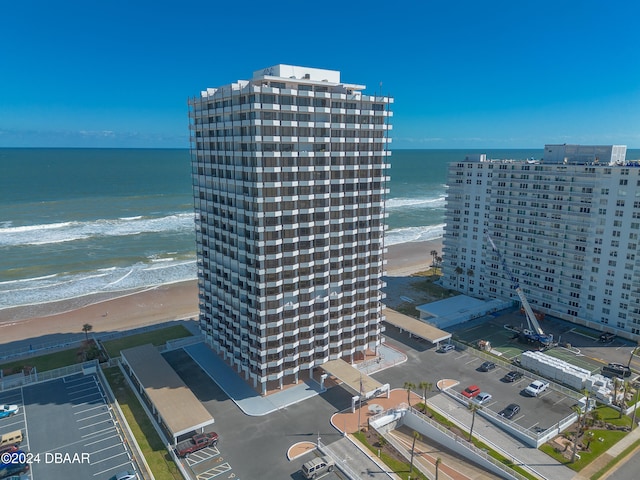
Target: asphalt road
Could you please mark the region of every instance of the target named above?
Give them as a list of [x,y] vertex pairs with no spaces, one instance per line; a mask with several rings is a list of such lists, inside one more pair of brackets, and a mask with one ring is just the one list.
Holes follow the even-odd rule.
[[607,478],[618,480],[637,480],[639,475],[637,474],[640,470],[640,455],[638,455],[638,451],[636,450],[635,454],[629,455],[628,460],[614,470],[612,475]]

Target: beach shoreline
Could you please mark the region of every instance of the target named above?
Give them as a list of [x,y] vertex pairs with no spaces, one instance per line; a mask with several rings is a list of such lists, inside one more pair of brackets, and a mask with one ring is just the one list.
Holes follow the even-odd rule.
[[[90,324],[93,332],[98,333],[127,330],[164,322],[198,317],[199,305],[197,279],[119,292],[99,293],[55,302],[7,308],[0,311],[0,352],[5,344],[40,338],[54,338],[59,335],[77,334],[82,332],[83,324]],[[386,276],[395,277],[409,276],[413,274],[430,268],[433,258],[430,252],[434,250],[442,257],[442,238],[426,241],[402,243],[389,246],[387,255]]]

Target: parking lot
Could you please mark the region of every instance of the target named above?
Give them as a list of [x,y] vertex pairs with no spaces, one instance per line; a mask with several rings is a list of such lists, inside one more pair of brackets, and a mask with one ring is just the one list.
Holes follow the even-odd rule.
[[[485,372],[479,371],[479,367],[485,360],[476,355],[473,349],[455,350],[444,353],[438,352],[430,343],[414,338],[409,338],[407,333],[400,333],[396,327],[388,326],[385,333],[389,344],[405,351],[408,357],[408,362],[400,367],[380,372],[372,375],[377,380],[383,383],[389,383],[394,387],[402,387],[404,382],[414,383],[427,382],[434,384],[440,379],[451,379],[460,382],[453,390],[460,392],[469,385],[478,385],[481,391],[491,393],[492,399],[482,407],[497,413],[511,403],[520,404],[521,410],[512,420],[523,428],[532,430],[549,428],[573,413],[572,406],[576,404],[576,400],[550,388],[538,397],[530,397],[522,392],[533,379],[526,376],[516,382],[508,383],[501,379],[512,369],[497,365],[495,369]],[[430,396],[438,394],[434,389]]]
[[14,403],[20,406],[19,414],[0,420],[0,434],[19,429],[24,433],[20,448],[31,454],[32,461],[30,475],[33,480],[58,480],[64,478],[107,479],[124,470],[133,470],[131,455],[122,438],[101,386],[94,375],[79,374],[7,391],[0,393],[0,403]]

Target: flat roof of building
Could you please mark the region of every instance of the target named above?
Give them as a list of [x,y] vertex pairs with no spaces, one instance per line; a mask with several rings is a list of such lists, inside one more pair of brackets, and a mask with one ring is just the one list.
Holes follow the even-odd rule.
[[323,370],[337,378],[357,393],[367,396],[377,391],[383,391],[384,385],[360,371],[343,359],[329,360],[320,366]]
[[204,427],[214,423],[214,419],[195,396],[160,353],[155,346],[148,344],[128,349],[122,350],[121,355],[124,361],[131,369],[133,374],[142,386],[169,431],[176,437]]
[[451,338],[451,333],[447,332],[415,318],[402,314],[392,309],[386,308],[384,312],[386,318],[386,322],[419,337],[427,340],[434,344]]
[[432,317],[430,321],[435,324],[442,326],[449,326],[476,318],[513,306],[513,300],[507,300],[493,299],[483,300],[463,295],[458,295],[453,297],[422,305],[415,307],[420,312],[426,314]]

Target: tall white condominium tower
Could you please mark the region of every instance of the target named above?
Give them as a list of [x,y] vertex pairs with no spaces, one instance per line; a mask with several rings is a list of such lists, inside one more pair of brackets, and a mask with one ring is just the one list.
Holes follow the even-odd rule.
[[357,360],[362,351],[377,349],[381,335],[384,240],[389,138],[392,97],[363,94],[364,86],[341,82],[339,71],[284,65],[278,65],[254,72],[252,79],[208,89],[189,101],[192,176],[196,219],[197,253],[201,328],[212,348],[264,394],[287,383],[298,383],[299,376],[332,359]]
[[490,235],[534,309],[573,322],[636,340],[640,339],[640,171],[638,162],[626,161],[626,146],[546,145],[543,161],[489,160],[483,155],[468,158],[449,166],[444,247],[443,281],[445,286],[481,298],[517,298],[512,283],[486,238],[485,231]]

